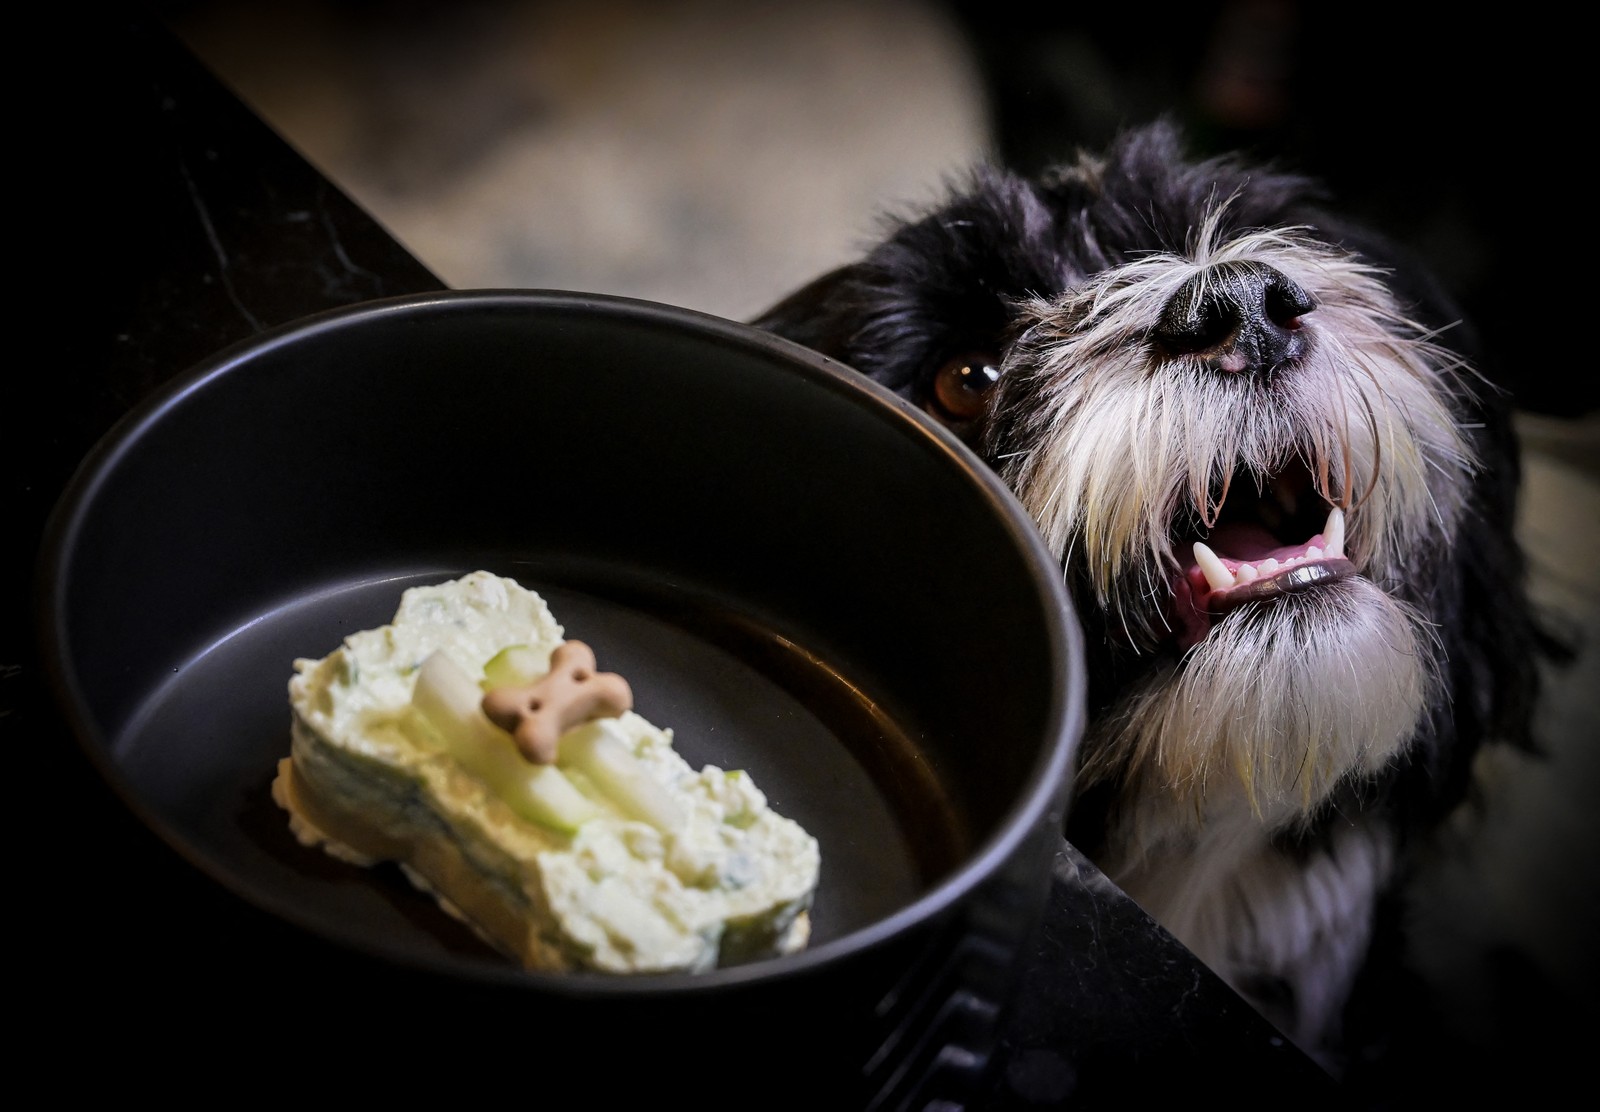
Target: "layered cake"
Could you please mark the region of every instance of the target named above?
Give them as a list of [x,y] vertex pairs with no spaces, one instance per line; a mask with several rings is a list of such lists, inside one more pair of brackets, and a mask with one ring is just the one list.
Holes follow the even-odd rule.
[[391,624],[353,634],[326,657],[296,659],[290,685],[291,754],[280,762],[272,791],[299,842],[361,867],[394,861],[414,884],[498,950],[528,969],[615,973],[696,972],[799,950],[806,945],[821,860],[817,840],[794,821],[776,813],[745,771],[694,767],[674,751],[672,734],[635,713],[626,679],[598,669],[592,649],[567,638],[542,597],[510,579],[479,570],[456,580],[405,590]]

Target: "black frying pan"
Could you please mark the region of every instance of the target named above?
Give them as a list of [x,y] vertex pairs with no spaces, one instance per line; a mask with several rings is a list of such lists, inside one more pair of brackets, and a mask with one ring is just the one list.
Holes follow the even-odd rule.
[[[219,354],[124,418],[85,463],[56,509],[42,551],[39,626],[49,678],[79,740],[118,793],[177,852],[236,894],[290,923],[398,970],[484,992],[558,1001],[579,1041],[637,1022],[671,1059],[699,1015],[739,1054],[789,1061],[795,1050],[737,1036],[752,1015],[799,1014],[825,1000],[833,1022],[792,1033],[822,1043],[823,1060],[883,1081],[914,1017],[913,987],[1003,996],[1011,960],[1042,908],[1083,713],[1081,644],[1057,570],[1019,506],[973,455],[897,398],[827,359],[752,329],[687,310],[591,294],[460,291],[382,301],[321,314]],[[819,837],[823,863],[811,946],[799,955],[707,974],[623,979],[529,974],[512,968],[390,871],[353,869],[297,845],[266,789],[288,742],[287,683],[295,656],[324,656],[349,633],[389,621],[402,589],[481,568],[512,576],[545,596],[569,635],[594,645],[602,667],[629,678],[640,713],[675,732],[677,748],[691,764],[747,768],[775,806]]]

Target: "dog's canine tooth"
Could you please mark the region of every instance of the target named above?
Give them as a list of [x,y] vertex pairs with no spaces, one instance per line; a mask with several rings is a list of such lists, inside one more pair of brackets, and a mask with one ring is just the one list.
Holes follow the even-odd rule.
[[1235,585],[1235,578],[1211,549],[1202,542],[1196,541],[1193,546],[1193,552],[1197,563],[1204,574],[1208,584],[1214,590],[1225,590]]
[[1326,557],[1344,557],[1345,522],[1343,510],[1336,506],[1331,508],[1322,532],[1324,540],[1323,553]]

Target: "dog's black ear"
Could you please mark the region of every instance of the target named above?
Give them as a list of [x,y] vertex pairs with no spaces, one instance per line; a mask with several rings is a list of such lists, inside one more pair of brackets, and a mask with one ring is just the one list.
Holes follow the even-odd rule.
[[848,307],[853,300],[851,292],[858,280],[861,264],[854,263],[841,266],[810,281],[749,321],[757,327],[801,344],[830,357],[846,361],[850,336],[855,330],[856,313]]

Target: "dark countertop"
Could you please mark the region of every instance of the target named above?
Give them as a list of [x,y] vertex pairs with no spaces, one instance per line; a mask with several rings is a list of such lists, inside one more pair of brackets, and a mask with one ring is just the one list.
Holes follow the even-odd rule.
[[[403,990],[407,1014],[428,1015],[391,971],[301,934],[223,890],[147,831],[84,758],[46,692],[32,633],[32,567],[46,517],[80,460],[117,418],[162,382],[223,347],[309,313],[355,301],[442,288],[441,282],[217,83],[160,25],[134,16],[95,23],[90,16],[60,53],[42,94],[56,123],[37,145],[48,252],[36,262],[44,296],[20,323],[44,337],[5,409],[7,559],[0,648],[0,725],[22,764],[11,779],[25,815],[22,883],[12,887],[29,940],[13,954],[51,973],[26,1002],[37,1032],[96,1049],[73,1059],[87,1072],[113,1068],[123,1091],[175,1092],[189,1075],[174,1063],[209,1062],[240,1082],[293,1092],[301,1084],[282,1074],[288,1056],[311,1056],[338,1015],[382,1016]],[[1334,1084],[1071,848],[1062,844],[1048,913],[974,1108],[1092,1108],[1161,1096],[1285,1099],[1310,1108],[1333,1103]]]

